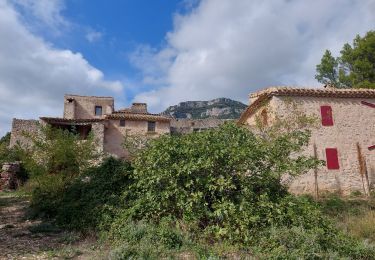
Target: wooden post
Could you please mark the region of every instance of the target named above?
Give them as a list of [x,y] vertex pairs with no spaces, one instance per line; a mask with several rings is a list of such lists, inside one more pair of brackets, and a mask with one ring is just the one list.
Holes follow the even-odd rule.
[[[318,180],[318,170],[316,166],[314,169],[315,185],[315,196],[317,200],[319,197]],[[314,158],[317,159],[317,148],[315,142],[313,146],[314,152]]]
[[366,177],[367,187],[368,189],[369,187],[368,178],[367,173],[366,164],[363,154],[362,156],[361,148],[359,143],[358,141],[356,145],[357,147],[357,151],[359,166],[359,172],[361,176],[362,181],[363,189],[365,195],[368,195],[368,193],[365,186],[365,179]]

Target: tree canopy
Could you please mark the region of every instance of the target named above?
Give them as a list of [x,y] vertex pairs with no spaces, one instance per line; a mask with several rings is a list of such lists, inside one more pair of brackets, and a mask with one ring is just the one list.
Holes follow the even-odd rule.
[[316,66],[316,73],[315,78],[321,83],[330,85],[337,88],[375,88],[375,31],[370,31],[363,37],[357,35],[352,45],[346,43],[340,52],[341,56],[334,58],[330,51],[326,50],[321,60],[321,63]]

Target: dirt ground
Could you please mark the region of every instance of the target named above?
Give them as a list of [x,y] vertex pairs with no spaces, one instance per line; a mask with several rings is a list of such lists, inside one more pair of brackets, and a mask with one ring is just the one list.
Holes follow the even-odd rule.
[[37,220],[29,220],[26,213],[29,203],[28,197],[24,196],[18,196],[13,193],[6,193],[0,192],[0,259],[92,259],[105,259],[102,248],[98,247],[95,239],[83,239],[78,235],[74,233],[64,231],[59,229],[50,223]]

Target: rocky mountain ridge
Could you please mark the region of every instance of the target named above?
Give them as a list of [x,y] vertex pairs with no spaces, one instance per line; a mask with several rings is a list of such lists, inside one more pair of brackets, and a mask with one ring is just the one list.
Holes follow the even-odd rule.
[[241,113],[245,110],[247,106],[241,102],[237,101],[227,98],[219,98],[208,101],[188,101],[182,102],[177,105],[171,106],[161,113],[165,115],[171,116],[178,119],[184,119],[182,118],[191,119],[217,118],[220,119],[236,119],[240,117]]

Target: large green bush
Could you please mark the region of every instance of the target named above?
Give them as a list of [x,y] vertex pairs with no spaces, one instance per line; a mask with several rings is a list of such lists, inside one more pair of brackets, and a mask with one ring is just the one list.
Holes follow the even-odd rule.
[[81,230],[92,229],[108,229],[117,210],[120,206],[120,196],[123,191],[127,190],[132,181],[131,177],[132,173],[132,168],[128,162],[109,157],[99,166],[90,168],[70,185],[61,194],[60,206],[57,211],[56,215],[57,223],[67,227]]
[[248,241],[256,234],[255,230],[278,222],[283,200],[287,193],[286,189],[280,181],[283,174],[297,175],[315,166],[319,163],[313,158],[301,156],[291,156],[291,154],[300,151],[303,145],[307,144],[309,137],[309,132],[303,131],[285,132],[272,139],[259,137],[246,129],[232,124],[226,124],[217,129],[180,136],[164,136],[149,143],[147,149],[141,151],[134,161],[134,176],[136,184],[131,192],[136,192],[137,197],[128,213],[136,219],[148,219],[156,222],[163,217],[171,217],[183,220],[217,238],[227,238],[231,240]]

